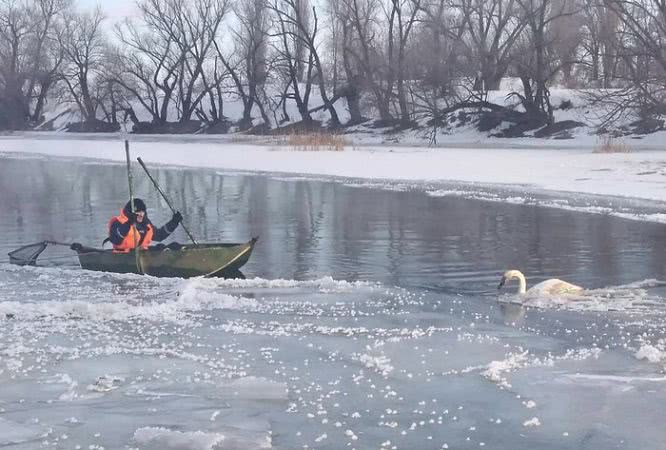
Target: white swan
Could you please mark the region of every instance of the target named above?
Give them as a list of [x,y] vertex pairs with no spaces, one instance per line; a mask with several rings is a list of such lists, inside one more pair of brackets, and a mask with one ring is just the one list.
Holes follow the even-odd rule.
[[571,294],[580,292],[585,289],[580,286],[575,285],[559,279],[549,279],[539,283],[527,290],[526,287],[526,280],[523,274],[517,270],[508,270],[503,275],[498,287],[499,290],[508,281],[515,279],[519,279],[519,285],[518,294],[537,295],[552,295]]

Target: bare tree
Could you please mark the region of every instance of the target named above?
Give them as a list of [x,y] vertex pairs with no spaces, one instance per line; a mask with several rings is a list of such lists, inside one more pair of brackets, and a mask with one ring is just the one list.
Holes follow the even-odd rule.
[[194,0],[190,8],[183,0],[173,0],[174,12],[177,16],[176,27],[172,32],[176,36],[175,40],[183,50],[187,49],[186,58],[182,61],[188,80],[182,74],[180,79],[181,121],[188,121],[206,93],[206,89],[198,89],[197,82],[204,77],[204,67],[207,60],[211,57],[221,24],[228,11],[228,5],[226,0]]
[[[155,124],[165,124],[168,119],[169,106],[174,99],[174,93],[177,83],[180,60],[185,57],[175,49],[176,45],[171,38],[162,39],[149,33],[142,32],[140,26],[134,22],[127,20],[122,24],[116,27],[116,35],[123,47],[117,47],[114,56],[116,63],[111,66],[115,69],[112,75],[114,81],[125,89],[132,98],[142,106],[151,117],[151,122]],[[132,111],[131,118],[138,120]]]
[[[354,37],[354,27],[352,23],[352,16],[349,4],[346,0],[328,0],[328,13],[331,19],[331,38],[330,43],[333,55],[333,83],[334,97],[345,97],[350,115],[349,124],[357,124],[364,120],[361,110],[360,101],[363,89],[362,70],[354,60],[352,48],[355,48]],[[338,84],[339,77],[343,79],[344,83]]]
[[308,0],[294,0],[282,5],[287,7],[290,11],[289,15],[299,21],[299,24],[292,23],[290,30],[293,34],[294,54],[298,82],[304,82],[308,66],[306,63],[306,56],[309,51],[307,40],[307,34],[303,32],[310,29],[312,17],[310,11],[310,4]]
[[[105,78],[99,73],[105,54],[106,44],[102,35],[101,26],[104,19],[101,9],[97,8],[92,12],[68,14],[65,18],[63,28],[58,34],[58,41],[65,55],[65,62],[60,75],[68,88],[71,98],[77,105],[85,122],[95,122],[97,118],[97,110],[105,90],[102,86]],[[98,93],[93,91],[99,89]]]
[[406,72],[406,51],[412,31],[419,18],[421,11],[421,0],[390,0],[390,5],[387,10],[388,28],[388,37],[386,54],[387,58],[387,91],[391,93],[394,80],[396,87],[401,123],[406,126],[410,121],[410,112],[408,104],[406,82],[405,78]]
[[138,5],[141,12],[142,24],[127,21],[117,29],[116,34],[128,51],[118,52],[120,66],[114,80],[134,95],[138,101],[151,115],[153,123],[162,124],[167,123],[170,105],[175,105],[179,113],[178,118],[181,123],[189,122],[207,91],[204,80],[206,64],[212,56],[220,25],[228,9],[226,0],[141,0]]
[[457,14],[451,0],[430,0],[424,2],[422,6],[424,13],[421,26],[412,46],[409,66],[423,73],[420,77],[424,85],[436,89],[432,92],[436,97],[445,96],[450,93],[453,74],[460,72],[463,65],[459,59],[464,49],[463,36],[466,30],[465,23],[461,16]]
[[259,89],[266,80],[267,76],[266,60],[267,56],[267,39],[269,24],[269,14],[264,0],[252,0],[250,1],[237,3],[234,8],[237,24],[236,28],[232,30],[234,41],[234,50],[231,56],[225,56],[218,41],[214,43],[217,56],[228,73],[243,104],[243,110],[239,125],[242,130],[249,128],[252,124],[252,111],[255,105],[259,108],[265,124],[270,125],[270,120],[259,97]]
[[61,55],[52,45],[54,22],[68,4],[67,0],[1,0],[0,8],[0,125],[12,129],[23,128],[40,119],[49,88],[53,85],[57,68],[62,60]]
[[512,93],[520,98],[522,104],[530,118],[547,123],[553,123],[553,110],[550,101],[549,84],[555,74],[560,71],[564,62],[558,59],[553,47],[555,41],[554,24],[558,21],[578,13],[575,3],[571,0],[516,0],[520,5],[527,22],[526,32],[519,50],[515,55],[516,67],[523,85],[523,93]]
[[195,111],[196,116],[204,122],[211,124],[221,123],[225,118],[224,113],[223,82],[228,77],[229,72],[220,67],[222,65],[216,56],[212,68],[206,72],[202,73],[202,79],[203,89],[208,98],[208,110],[206,110],[205,101],[201,102]]
[[[326,74],[318,47],[319,20],[316,7],[310,4],[309,0],[274,0],[268,5],[278,19],[279,29],[275,34],[282,44],[279,48],[279,52],[285,60],[287,71],[294,94],[294,98],[304,121],[310,121],[309,98],[312,83],[317,83],[323,106],[328,112],[330,116],[330,125],[337,128],[340,124],[336,109],[328,95],[326,83]],[[304,56],[299,56],[300,46],[305,46],[307,61]],[[299,84],[302,79],[304,84],[304,91],[301,96]],[[300,69],[303,64],[306,69]],[[298,75],[303,72],[303,76]]]
[[[280,11],[290,11],[283,5],[282,0],[275,0],[268,6],[277,19],[276,29],[270,32],[270,36],[273,40],[273,48],[275,52],[278,72],[283,80],[286,97],[294,101],[301,117],[301,120],[307,123],[312,121],[309,107],[309,103],[312,87],[314,63],[310,52],[307,61],[303,59],[298,60],[296,54],[300,45],[299,34],[289,15]],[[307,64],[302,85],[299,76],[299,66]],[[291,93],[287,93],[291,88]]]
[[666,23],[666,3],[662,0],[605,0],[605,4],[618,18],[622,25],[617,43],[619,56],[622,60],[626,76],[631,86],[631,90],[627,92],[628,104],[637,109],[644,115],[666,112],[666,88],[663,81],[666,76]]
[[379,0],[341,0],[345,18],[349,30],[345,44],[344,50],[350,61],[349,65],[357,68],[358,72],[357,77],[363,79],[363,83],[372,94],[381,120],[386,121],[393,121],[390,105],[393,94],[391,84],[385,87],[385,60],[381,55],[381,38],[378,33],[382,25],[378,13],[383,8]]
[[424,18],[416,29],[407,52],[407,78],[411,80],[409,94],[415,116],[419,119],[427,119],[432,127],[430,135],[430,144],[436,144],[437,129],[444,124],[445,118],[441,111],[449,109],[463,101],[464,91],[458,84],[458,80],[465,77],[471,68],[460,59],[466,49],[463,44],[463,36],[467,29],[466,25],[449,0],[433,0],[423,4]]
[[558,62],[556,69],[561,75],[563,85],[570,88],[578,87],[578,80],[574,79],[574,66],[580,62],[579,54],[585,34],[584,29],[585,18],[584,11],[584,5],[578,0],[573,0],[564,8],[568,9],[567,13],[558,18],[553,21],[550,31],[550,37],[552,53],[552,59]]
[[584,50],[582,57],[583,64],[589,67],[589,79],[595,87],[609,88],[613,78],[617,63],[617,35],[619,31],[619,22],[617,14],[597,0],[584,0],[584,22],[583,27],[585,34],[581,44]]
[[513,57],[512,51],[527,22],[519,0],[460,0],[457,6],[462,17],[462,22],[467,30],[465,42],[469,42],[470,58],[477,63],[477,81],[480,85],[474,90],[494,90],[499,89],[499,83],[506,73]]

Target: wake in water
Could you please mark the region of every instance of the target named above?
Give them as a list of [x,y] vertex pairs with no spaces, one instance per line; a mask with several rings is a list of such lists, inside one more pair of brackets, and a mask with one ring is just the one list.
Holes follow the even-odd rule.
[[619,312],[640,312],[648,314],[666,312],[666,301],[665,292],[666,282],[652,279],[627,284],[597,289],[586,289],[580,292],[569,294],[547,296],[527,293],[522,295],[510,294],[503,294],[497,300],[504,303],[511,303],[529,307],[547,309],[552,308],[576,311]]

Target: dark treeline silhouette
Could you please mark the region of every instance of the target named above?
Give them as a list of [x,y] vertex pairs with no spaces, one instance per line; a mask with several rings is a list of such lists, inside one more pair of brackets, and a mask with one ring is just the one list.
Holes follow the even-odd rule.
[[[544,126],[554,122],[549,89],[555,85],[584,89],[590,101],[604,103],[608,122],[631,113],[650,119],[666,112],[666,53],[662,50],[666,37],[666,8],[661,0],[193,0],[137,0],[139,15],[116,24],[107,23],[100,9],[84,11],[72,0],[0,0],[0,130],[49,128],[43,117],[46,106],[62,105],[61,111],[76,111],[81,122],[69,125],[70,131],[114,131],[124,122],[132,123],[135,132],[193,132],[203,128],[213,132],[226,132],[232,124],[239,130],[270,130],[295,121],[305,126],[337,127],[376,118],[380,124],[408,127],[424,117],[434,124],[446,121],[446,115],[466,107]],[[519,79],[521,88],[511,93],[516,105],[513,109],[487,102],[487,91],[498,89],[504,77]],[[231,117],[225,116],[225,104],[231,98],[242,108]],[[325,112],[325,124],[313,121]]]

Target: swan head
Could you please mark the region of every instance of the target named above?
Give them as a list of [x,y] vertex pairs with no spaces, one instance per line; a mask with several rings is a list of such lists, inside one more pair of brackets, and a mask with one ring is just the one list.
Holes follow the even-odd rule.
[[508,270],[503,274],[499,284],[497,288],[498,290],[502,288],[506,282],[515,279],[519,279],[519,286],[518,293],[523,295],[526,291],[526,281],[524,275],[520,271],[516,270]]
[[499,284],[497,288],[501,289],[507,281],[510,281],[514,279],[519,279],[524,278],[523,274],[520,271],[516,270],[508,270],[503,274]]

